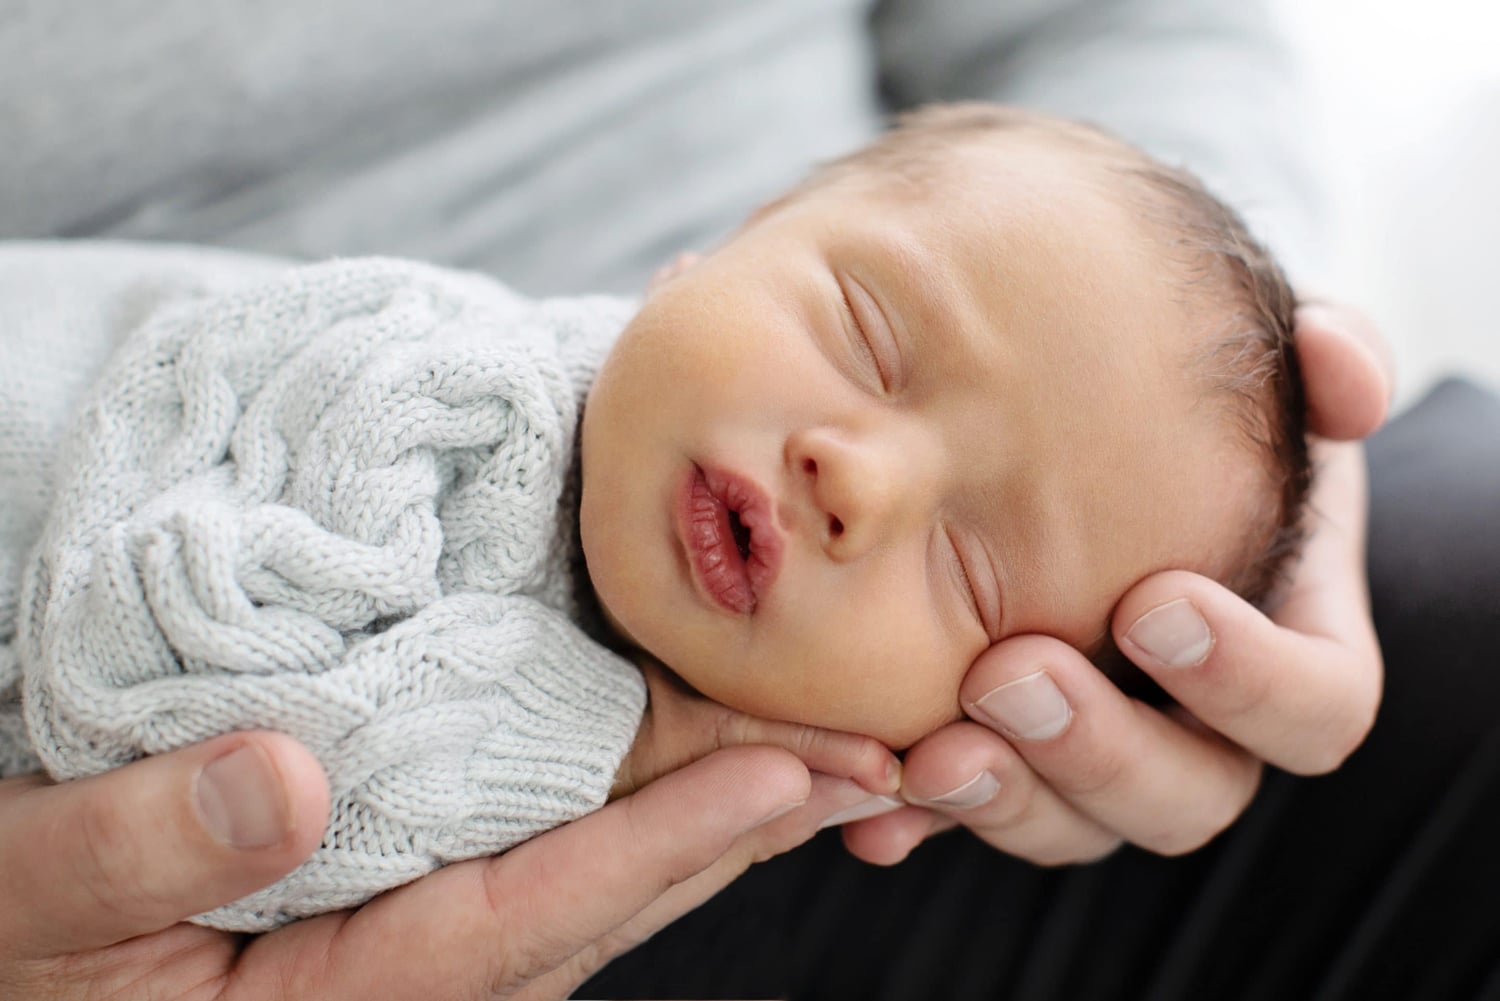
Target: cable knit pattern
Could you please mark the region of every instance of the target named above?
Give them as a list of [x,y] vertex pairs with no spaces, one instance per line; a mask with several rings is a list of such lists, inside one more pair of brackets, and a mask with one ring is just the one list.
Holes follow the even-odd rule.
[[612,298],[528,301],[483,278],[389,260],[348,260],[297,268],[244,289],[158,308],[117,351],[63,446],[53,508],[22,580],[18,632],[26,721],[34,750],[57,779],[87,775],[231,730],[266,726],[295,735],[316,753],[329,773],[334,811],[322,845],[311,860],[276,885],[198,919],[218,928],[261,931],[295,918],[353,905],[449,862],[494,853],[602,805],[644,708],[644,688],[634,667],[589,639],[577,625],[575,434],[581,397],[630,307]]

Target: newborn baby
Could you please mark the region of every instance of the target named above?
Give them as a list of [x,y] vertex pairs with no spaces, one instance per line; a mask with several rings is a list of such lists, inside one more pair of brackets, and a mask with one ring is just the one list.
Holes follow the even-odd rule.
[[1008,635],[1038,632],[1064,639],[1118,672],[1107,623],[1116,601],[1135,581],[1167,567],[1197,571],[1261,601],[1295,542],[1309,474],[1291,328],[1294,299],[1283,276],[1234,216],[1192,180],[1089,128],[1001,108],[956,105],[919,112],[879,142],[822,170],[797,190],[759,211],[724,247],[654,291],[617,341],[589,395],[583,427],[582,535],[592,585],[617,632],[664,661],[701,693],[751,713],[865,733],[900,748],[959,715],[958,685],[978,652]]
[[[1261,601],[1293,547],[1309,479],[1286,280],[1235,218],[1190,179],[1087,127],[982,105],[927,109],[758,212],[718,250],[653,288],[642,305],[606,299],[528,301],[481,277],[389,261],[338,262],[284,271],[257,263],[231,290],[130,299],[92,319],[126,330],[61,451],[54,495],[16,602],[0,593],[0,706],[21,691],[30,745],[56,778],[84,775],[229,730],[264,726],[292,733],[318,754],[329,774],[333,815],[321,849],[287,879],[199,920],[250,931],[358,902],[448,862],[492,853],[602,805],[630,752],[646,694],[629,654],[645,650],[703,695],[754,715],[868,734],[898,749],[960,715],[957,687],[976,655],[1004,636],[1041,631],[1078,645],[1114,673],[1107,616],[1130,584],[1161,568],[1195,569]],[[14,480],[22,451],[0,439],[0,470]],[[10,370],[34,348],[13,332]]]

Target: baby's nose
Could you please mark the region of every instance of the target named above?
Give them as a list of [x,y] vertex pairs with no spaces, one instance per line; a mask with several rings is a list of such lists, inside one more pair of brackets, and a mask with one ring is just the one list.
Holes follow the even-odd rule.
[[914,483],[895,443],[872,436],[855,436],[830,428],[816,428],[790,435],[787,445],[787,460],[791,473],[811,507],[813,530],[816,540],[833,559],[852,560],[885,542],[904,522]]

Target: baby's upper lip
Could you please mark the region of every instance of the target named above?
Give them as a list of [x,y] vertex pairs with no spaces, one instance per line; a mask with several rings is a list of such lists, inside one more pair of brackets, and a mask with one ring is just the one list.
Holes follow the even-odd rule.
[[769,493],[750,477],[727,469],[701,466],[705,482],[712,496],[737,516],[740,523],[749,533],[748,552],[745,562],[751,591],[757,605],[766,597],[780,569],[783,547],[782,535],[776,524],[774,507]]

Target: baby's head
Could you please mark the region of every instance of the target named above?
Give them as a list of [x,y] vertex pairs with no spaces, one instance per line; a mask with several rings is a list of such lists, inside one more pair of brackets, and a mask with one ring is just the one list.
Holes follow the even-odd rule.
[[1087,127],[992,106],[961,105],[920,111],[874,145],[823,168],[800,187],[758,212],[724,245],[651,293],[607,360],[585,406],[581,531],[592,584],[613,625],[707,696],[753,714],[866,733],[899,748],[960,715],[958,687],[975,656],[1005,635],[1053,634],[1113,666],[1108,616],[1130,585],[1163,568],[1195,569],[1259,602],[1294,546],[1310,477],[1291,328],[1294,299],[1282,274],[1235,217],[1189,177]]

